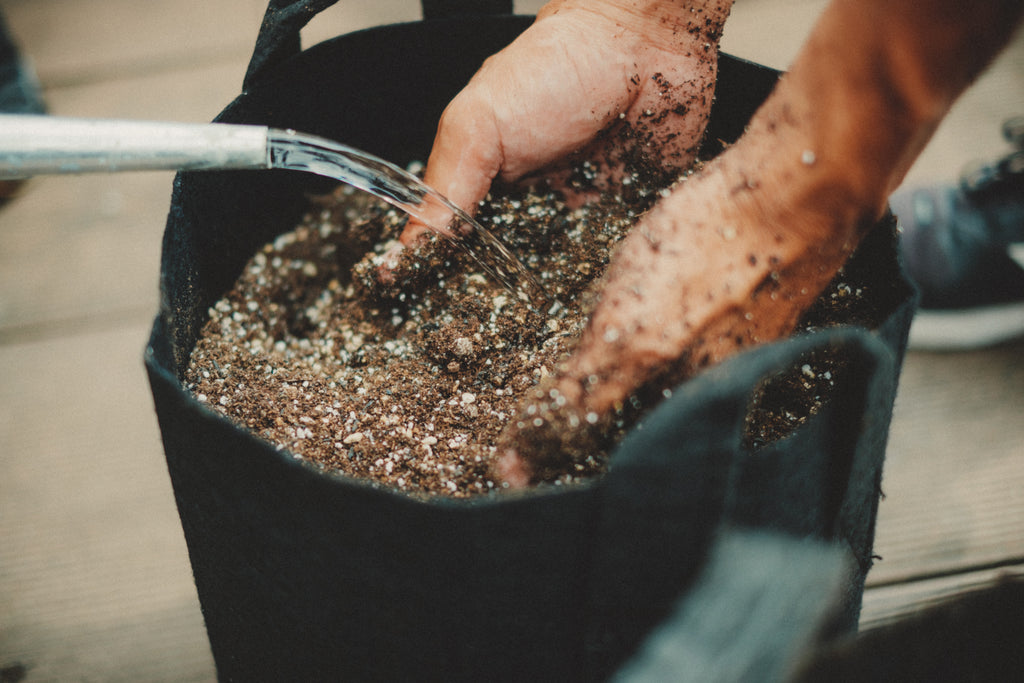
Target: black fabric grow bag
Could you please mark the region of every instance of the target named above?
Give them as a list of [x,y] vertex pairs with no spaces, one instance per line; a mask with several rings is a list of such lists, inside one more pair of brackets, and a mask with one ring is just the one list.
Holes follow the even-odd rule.
[[[231,286],[248,258],[264,243],[297,224],[310,192],[323,192],[330,184],[306,173],[268,172],[181,173],[175,181],[161,264],[162,303],[145,356],[170,473],[218,674],[223,680],[597,680],[613,671],[675,604],[702,565],[709,545],[721,525],[749,526],[835,542],[850,549],[857,568],[847,581],[844,626],[854,626],[871,550],[885,442],[911,310],[911,290],[899,272],[891,223],[877,225],[854,260],[878,273],[877,304],[886,313],[877,330],[820,333],[746,353],[679,388],[615,453],[610,474],[589,486],[475,500],[425,502],[312,469],[203,407],[180,382],[209,307]],[[437,18],[345,35],[295,55],[297,28],[330,0],[291,2],[273,2],[244,91],[217,120],[292,128],[341,141],[401,164],[426,158],[441,110],[485,59],[527,27],[532,19],[505,15]],[[794,364],[809,348],[841,347],[851,364],[829,405],[792,436],[751,456],[740,447],[742,420],[752,391],[760,378]],[[732,141],[774,84],[776,72],[723,55],[709,141]]]

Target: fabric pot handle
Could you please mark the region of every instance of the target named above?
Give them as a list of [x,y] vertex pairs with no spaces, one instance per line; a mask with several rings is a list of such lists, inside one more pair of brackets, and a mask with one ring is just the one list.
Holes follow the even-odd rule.
[[[627,436],[612,456],[609,473],[605,477],[601,514],[596,529],[590,583],[592,611],[585,636],[592,674],[602,678],[618,663],[604,660],[601,653],[631,651],[663,616],[637,612],[638,606],[670,605],[691,583],[704,563],[717,531],[728,521],[735,497],[743,493],[738,483],[745,417],[755,388],[766,378],[792,367],[811,351],[827,348],[840,349],[850,364],[830,399],[837,409],[829,427],[834,434],[832,444],[846,462],[837,464],[849,478],[860,437],[857,431],[868,418],[869,394],[888,391],[878,383],[892,382],[894,360],[886,345],[865,331],[853,328],[817,333],[777,343],[735,357],[682,385]],[[839,490],[837,506],[844,504],[848,492]]]
[[[317,14],[335,4],[338,0],[270,0],[257,37],[256,44],[243,83],[243,91],[248,89],[271,67],[301,52],[300,31]],[[513,0],[421,0],[424,19],[437,19],[464,15],[510,14],[513,10]]]

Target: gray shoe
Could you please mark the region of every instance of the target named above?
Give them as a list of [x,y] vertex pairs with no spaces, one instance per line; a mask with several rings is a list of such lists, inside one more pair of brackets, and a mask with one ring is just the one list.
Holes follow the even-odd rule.
[[1017,149],[995,164],[978,167],[965,174],[958,186],[923,187],[894,193],[889,202],[900,223],[901,252],[911,278],[920,289],[922,303],[911,329],[910,348],[963,349],[987,346],[1024,336],[1024,163],[1024,116],[1006,122],[1003,135]]

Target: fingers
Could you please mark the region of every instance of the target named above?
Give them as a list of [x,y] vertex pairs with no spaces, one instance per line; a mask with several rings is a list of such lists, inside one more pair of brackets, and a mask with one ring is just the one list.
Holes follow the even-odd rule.
[[556,401],[548,389],[531,398],[499,441],[499,471],[512,486],[544,481],[548,474],[610,446],[610,430],[623,411],[652,407],[667,390],[735,352],[791,334],[798,321],[845,260],[856,242],[830,238],[846,232],[845,222],[829,205],[816,212],[806,208],[809,189],[820,186],[813,169],[782,170],[771,176],[787,178],[784,187],[755,172],[763,160],[737,145],[701,175],[686,182],[645,216],[616,250],[601,286],[598,303],[574,353],[552,376],[549,384],[565,401]]
[[607,415],[603,417],[583,407],[581,385],[572,378],[562,375],[554,375],[539,384],[519,407],[516,414],[496,442],[498,456],[494,464],[495,476],[513,488],[522,488],[541,481],[554,481],[569,473],[575,476],[588,476],[601,470],[601,463],[593,457],[607,451],[608,438],[612,425]]
[[[478,204],[487,194],[502,165],[501,136],[495,125],[485,101],[480,102],[479,87],[471,84],[446,109],[440,120],[436,137],[425,170],[424,181],[458,207],[470,215],[474,215]],[[452,219],[451,212],[442,205],[426,206],[420,219],[410,219],[399,240],[407,246],[413,243],[428,229],[444,229]]]

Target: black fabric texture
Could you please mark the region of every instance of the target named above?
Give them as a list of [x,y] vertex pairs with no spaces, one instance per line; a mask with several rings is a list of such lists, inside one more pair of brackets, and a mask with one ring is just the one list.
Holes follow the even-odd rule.
[[513,14],[513,0],[422,0],[423,18],[430,19],[489,14]]
[[[852,551],[858,567],[844,587],[844,629],[854,626],[870,556],[884,447],[912,306],[910,290],[898,268],[892,223],[880,223],[853,260],[879,272],[878,296],[885,320],[875,333],[855,329],[815,334],[745,353],[678,388],[616,451],[609,474],[591,485],[466,501],[419,501],[303,464],[199,404],[180,383],[208,309],[232,284],[257,248],[298,223],[310,193],[324,192],[331,183],[305,173],[250,172],[180,173],[175,181],[161,259],[161,304],[145,354],[170,474],[214,658],[221,680],[602,680],[611,674],[678,602],[700,571],[719,526],[765,528],[842,545]],[[286,127],[342,141],[400,164],[425,159],[442,109],[484,61],[531,24],[529,17],[493,16],[436,19],[357,32],[264,65],[217,120]],[[744,411],[757,381],[825,345],[845,349],[854,368],[826,411],[769,451],[745,454],[738,439]],[[733,141],[778,74],[762,67],[723,55],[712,128],[723,141]]]
[[637,654],[613,676],[614,683],[752,683],[788,681],[804,659],[820,647],[820,641],[840,597],[848,558],[835,544],[762,530],[738,530],[725,527],[718,535],[699,577],[679,602],[672,614],[646,639]]
[[338,0],[270,0],[259,31],[254,50],[243,84],[243,90],[247,90],[263,71],[301,51],[300,30],[319,12],[335,4]]
[[[262,71],[300,52],[301,46],[299,31],[318,13],[335,4],[338,0],[270,0],[261,26],[243,85],[244,91],[257,79]],[[490,14],[513,14],[513,0],[422,0],[421,5],[424,19],[441,19],[459,16],[478,16]]]

